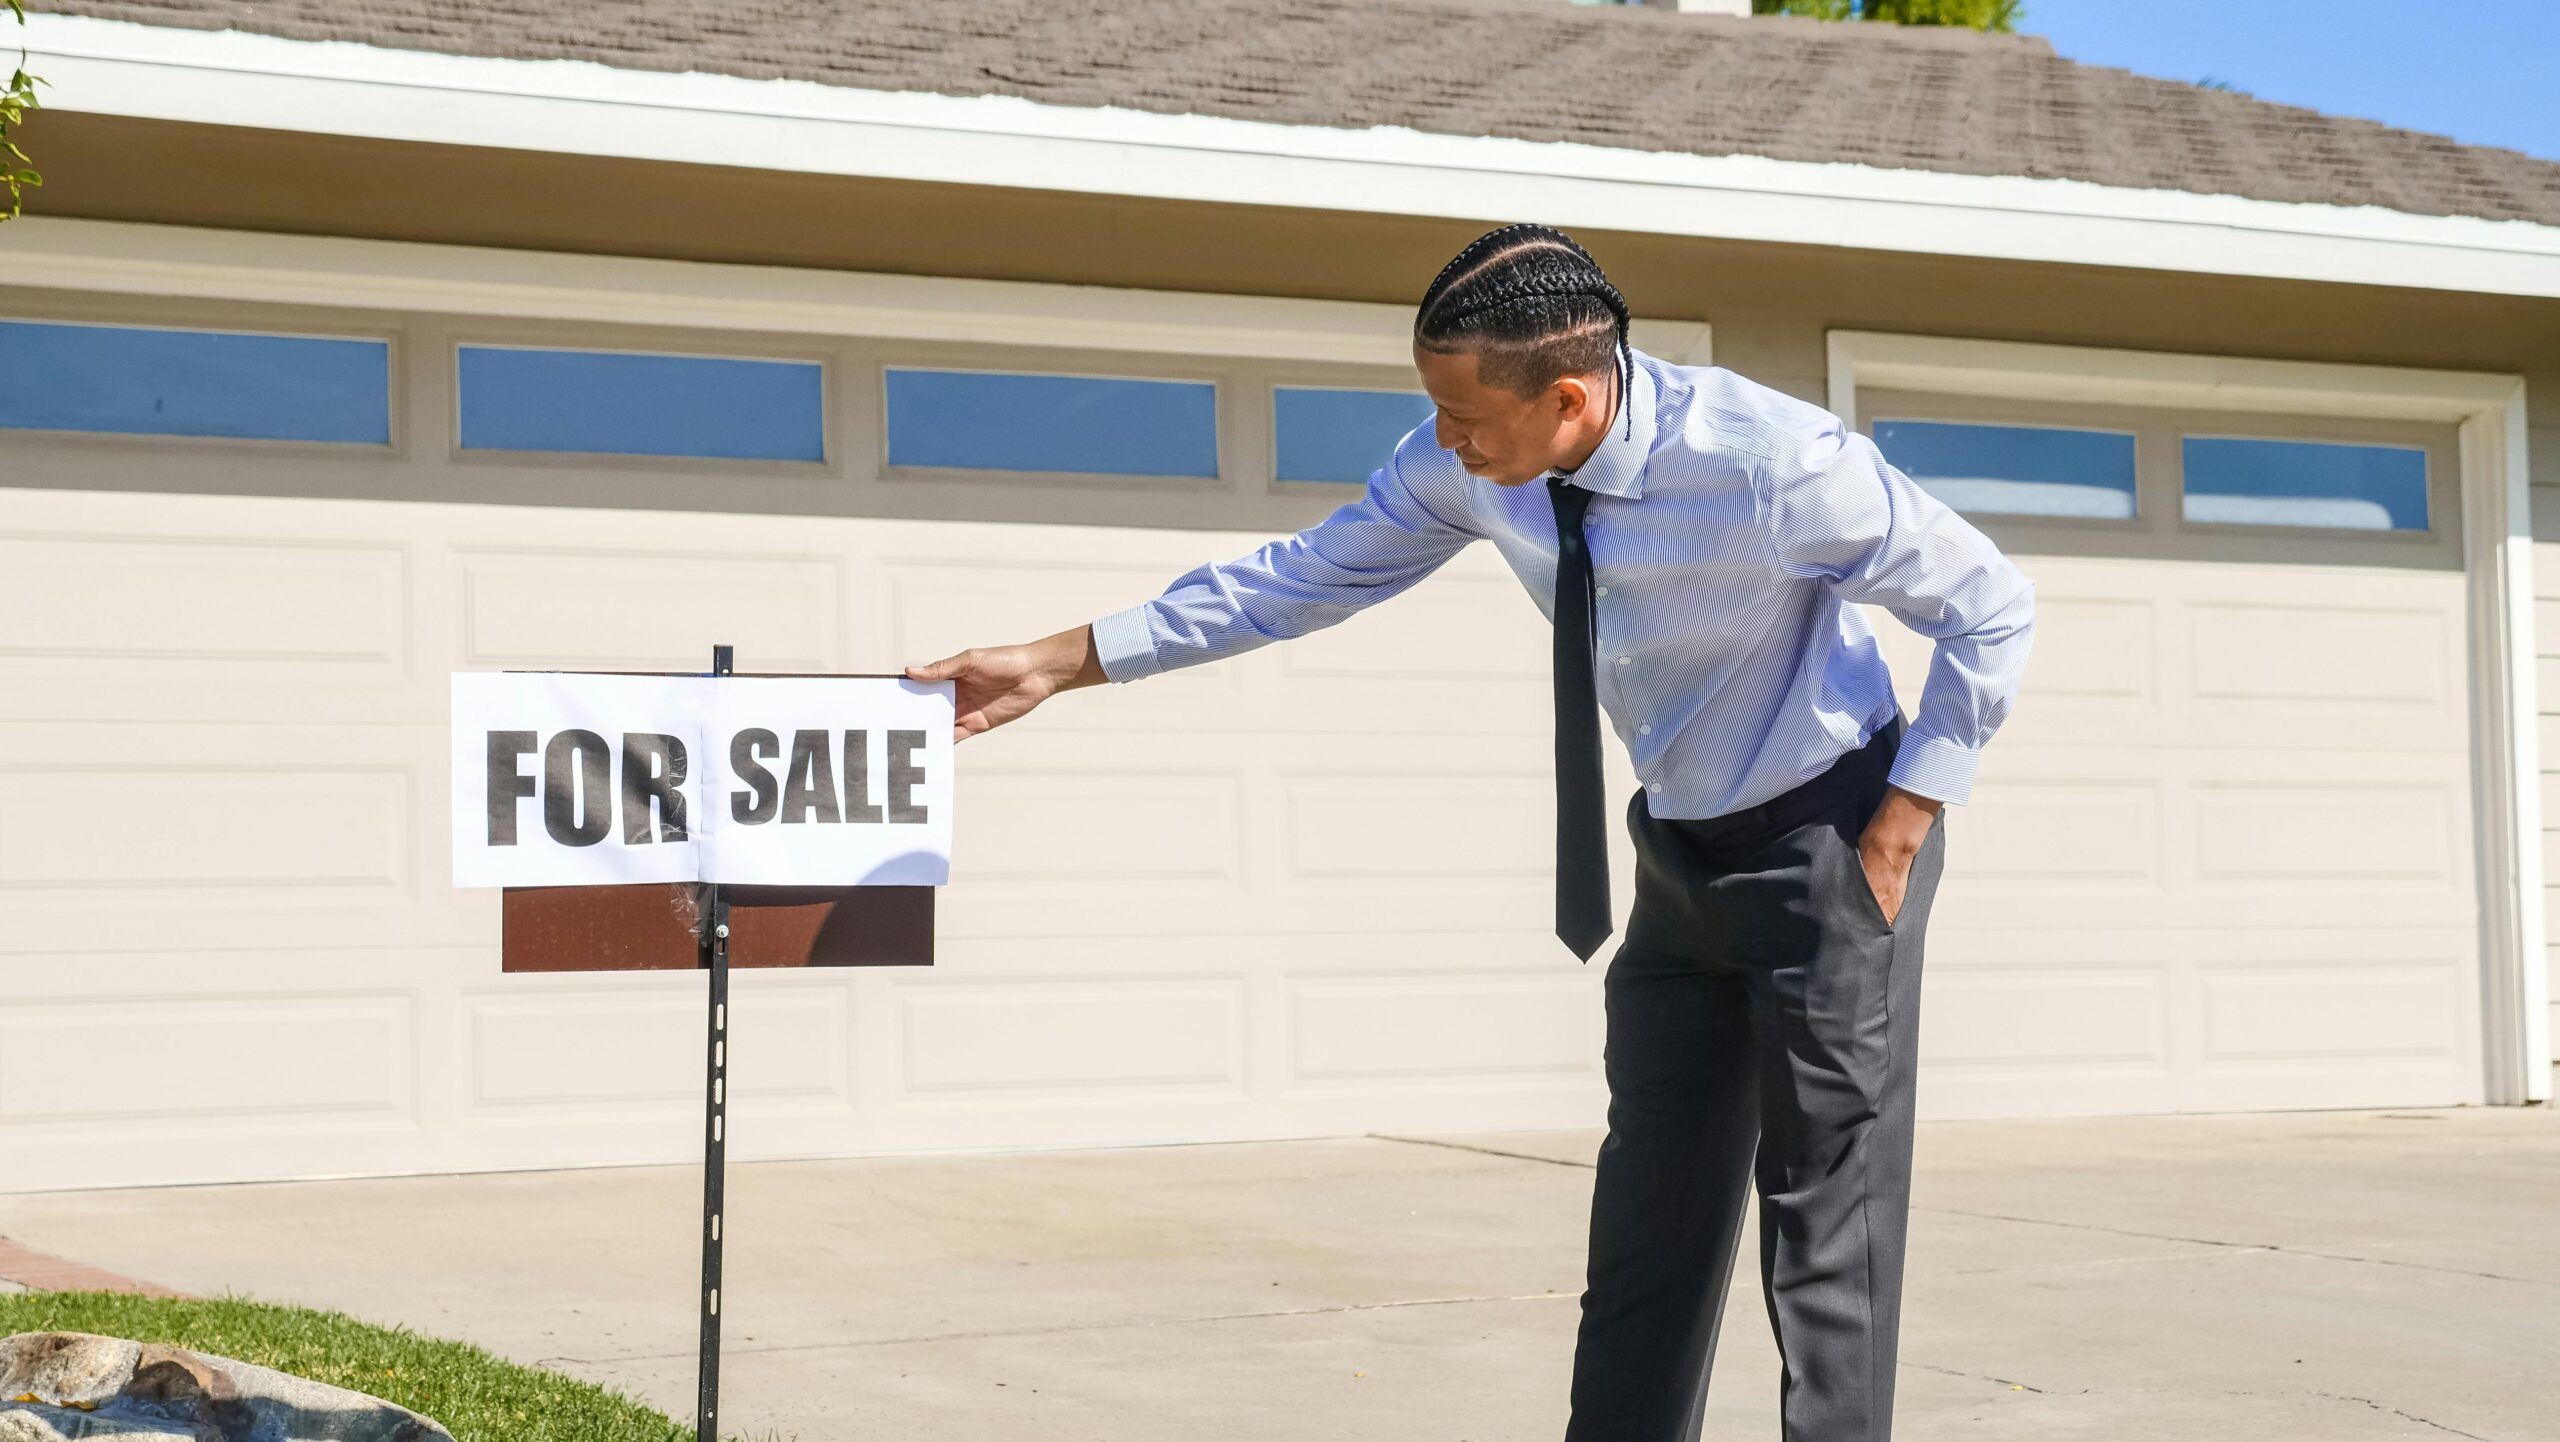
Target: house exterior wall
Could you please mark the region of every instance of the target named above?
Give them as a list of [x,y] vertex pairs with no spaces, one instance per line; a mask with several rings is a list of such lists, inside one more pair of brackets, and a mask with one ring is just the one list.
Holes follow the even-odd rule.
[[[867,271],[1401,304],[1476,225],[859,182],[167,127],[74,116],[48,118],[46,213],[106,219]],[[1585,236],[1642,313],[1712,323],[1715,362],[1812,401],[1828,401],[1827,339],[1836,329],[2524,374],[2535,414],[2560,423],[2560,306],[2427,292],[2375,290],[1603,234]],[[895,524],[1004,521],[1095,526],[1136,536],[1122,581],[1180,562],[1144,532],[1177,531],[1155,541],[1221,546],[1315,520],[1341,497],[1269,492],[1171,498],[984,492],[926,513],[880,489],[799,501],[775,489],[752,508]],[[637,487],[487,466],[447,474],[474,525],[503,525],[480,509],[505,502],[636,510],[730,509],[720,488],[652,480]],[[68,466],[44,485],[281,496],[327,494],[328,477],[259,465],[206,474],[178,464],[108,475]],[[2560,654],[2560,519],[2541,526],[2542,654]],[[185,322],[187,305],[127,298],[93,302],[97,314]],[[2539,425],[2529,436],[2534,473],[2560,481],[2560,425]],[[1588,1081],[1559,1060],[1556,1106],[1589,1102]],[[925,550],[957,555],[966,538],[935,530]],[[1502,578],[1471,573],[1450,578],[1494,594]],[[2560,518],[2560,489],[2544,491],[2537,512]],[[2545,727],[2544,756],[2560,758],[2560,727]],[[1277,1032],[1256,1041],[1273,1057],[1284,1044]],[[1512,702],[1529,697],[1506,672]],[[1391,383],[1393,366],[1365,378]]]

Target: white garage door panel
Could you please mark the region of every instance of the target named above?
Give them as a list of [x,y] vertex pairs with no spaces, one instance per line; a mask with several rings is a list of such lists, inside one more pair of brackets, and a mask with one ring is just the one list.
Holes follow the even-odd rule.
[[[1219,935],[1247,930],[1374,929],[1407,934],[1514,927],[1543,935],[1552,925],[1550,740],[1544,735],[1430,737],[1381,733],[1356,739],[1268,732],[1101,733],[1041,725],[1011,728],[965,743],[954,867],[969,883],[946,891],[940,920],[945,937]],[[1612,834],[1614,864],[1624,905],[1633,861],[1623,834]],[[1609,762],[1612,806],[1634,790],[1621,758]],[[1057,704],[1069,712],[1094,693],[1081,691]]]
[[1393,886],[1416,879],[1480,886],[1497,891],[1537,890],[1551,878],[1554,861],[1552,780],[1547,776],[1511,770],[1474,773],[1283,774],[1286,873],[1294,883],[1317,885]]
[[[1503,1076],[1587,1077],[1603,1040],[1603,1012],[1589,1006],[1578,978],[1569,975],[1403,971],[1292,975],[1288,987],[1294,1007],[1294,1076],[1302,1083],[1396,1081],[1457,1083]],[[1582,1024],[1560,1027],[1559,1016],[1569,1016]]]
[[223,664],[297,662],[399,670],[406,654],[405,548],[395,545],[274,545],[165,537],[103,538],[0,532],[0,640],[0,652],[10,656]]
[[836,556],[673,549],[603,551],[573,547],[488,550],[458,546],[452,557],[460,597],[458,663],[469,669],[545,669],[575,666],[635,670],[702,670],[713,645],[752,637],[756,669],[771,671],[839,670],[844,667],[841,622],[846,595],[843,559]]
[[[1108,976],[1082,971],[1072,977],[973,978],[964,983],[893,986],[894,1002],[905,1031],[903,1090],[909,1095],[1005,1092],[1027,1097],[1055,1094],[1060,1088],[1242,1093],[1246,1085],[1246,982],[1240,975]],[[1142,1049],[1119,1044],[1131,1032],[1151,1039]]]
[[[2019,704],[1984,760],[1972,804],[1950,814],[1948,874],[1931,925],[1924,1023],[1924,1116],[2410,1104],[2478,1100],[2477,913],[2461,576],[2442,572],[2020,556],[2038,587],[2038,636]],[[1883,647],[1913,708],[1927,643],[1883,621]]]
[[2047,1114],[2413,1104],[2462,1101],[2473,1093],[2474,933],[2467,927],[2227,929],[2163,930],[2101,925],[2063,930],[1941,931],[1933,921],[1922,1027],[1922,1104],[1927,1115]]
[[1925,1116],[2040,1115],[2159,1112],[2179,1109],[2170,1051],[2170,982],[2166,963],[2094,964],[2081,960],[2071,936],[2055,936],[2014,966],[1975,956],[1959,967],[1947,965],[1933,925],[1921,1027],[1920,1107]]
[[2149,925],[2285,927],[2316,923],[2472,925],[2473,892],[2467,757],[2385,752],[2344,758],[2325,753],[2032,746],[2003,734],[1986,756],[1971,804],[1948,814],[1950,868],[1963,882],[1943,889],[1932,926],[2069,927],[2110,911],[2141,908]]
[[442,745],[440,728],[118,722],[94,725],[0,724],[0,747],[43,762],[0,794],[0,897],[12,919],[0,932],[0,955],[150,950],[178,944],[207,949],[434,944],[478,939],[455,921],[446,872],[445,783],[431,749]]
[[0,1005],[0,1127],[81,1130],[113,1123],[135,1131],[255,1127],[278,1120],[358,1118],[369,1121],[411,1122],[416,1108],[413,1043],[415,998],[403,992],[277,995],[195,994],[69,997],[35,1003]]
[[1052,768],[1016,766],[966,771],[955,796],[956,812],[990,820],[954,853],[972,882],[995,894],[1025,888],[1067,893],[1096,881],[1118,887],[1230,898],[1245,889],[1244,775],[1233,769],[1191,771],[1141,767],[1133,757],[1126,768],[1078,767],[1064,761]]
[[[2457,573],[2300,565],[2166,562],[2035,556],[2018,558],[2037,582],[2037,627],[2026,695],[2002,734],[2001,749],[2012,743],[2265,749],[2271,737],[2297,738],[2302,747],[2351,751],[2440,751],[2468,746],[2463,580]],[[1882,644],[1911,707],[1925,671],[1928,644],[1876,612]]]
[[[636,989],[605,975],[554,979],[523,978],[467,990],[460,997],[468,1119],[474,1125],[500,1126],[604,1113],[700,1125],[704,1020],[698,982]],[[731,1030],[741,1063],[731,1071],[736,1113],[741,1119],[812,1109],[842,1114],[851,1108],[847,993],[840,984],[828,981],[735,990]]]
[[[172,514],[133,513],[134,530],[120,534],[112,525],[78,530],[19,524],[0,531],[0,721],[167,716],[174,691],[184,690],[189,720],[298,718],[323,722],[375,720],[424,694],[414,668],[413,557],[406,543],[386,537],[283,538],[197,503],[170,507]],[[20,522],[43,522],[42,508],[13,503],[6,513]]]
[[2184,606],[2193,666],[2191,695],[2198,701],[2353,702],[2359,714],[2379,706],[2441,720],[2459,704],[2460,611],[2444,611],[2443,578],[2431,578],[2382,590],[2407,592],[2407,604],[2397,607],[2370,603],[2382,598],[2359,586],[2367,604],[2296,604],[2194,600]]

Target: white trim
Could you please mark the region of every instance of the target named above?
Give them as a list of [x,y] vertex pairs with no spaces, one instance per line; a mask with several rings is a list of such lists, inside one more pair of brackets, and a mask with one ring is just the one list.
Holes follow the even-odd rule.
[[[816,335],[1056,347],[1409,367],[1412,312],[1407,306],[656,260],[27,217],[0,227],[0,285],[251,302]],[[1708,364],[1711,332],[1702,322],[1638,318],[1630,337],[1639,348],[1680,364]]]
[[408,141],[1015,188],[1477,220],[1510,216],[1636,232],[2530,296],[2560,296],[2560,227],[2020,177],[1980,176],[1437,134],[1396,127],[1349,130],[984,97],[869,91],[799,82],[621,70],[586,62],[490,59],[36,14],[26,36],[51,107],[66,111]]
[[2475,822],[2481,878],[2484,1095],[2493,1103],[2549,1100],[2552,1058],[2545,942],[2536,658],[2525,385],[2513,375],[2252,359],[1834,330],[1828,337],[1829,401],[1846,424],[1858,426],[1858,386],[1995,397],[2431,421],[2458,425],[2468,579],[2476,793]]

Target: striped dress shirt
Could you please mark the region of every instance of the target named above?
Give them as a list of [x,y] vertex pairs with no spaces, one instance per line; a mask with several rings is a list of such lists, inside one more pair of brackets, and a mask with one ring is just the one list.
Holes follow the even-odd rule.
[[[1981,532],[1919,487],[1831,413],[1721,368],[1679,366],[1636,352],[1629,418],[1614,417],[1607,439],[1568,479],[1594,493],[1586,525],[1596,575],[1596,691],[1658,818],[1708,818],[1779,796],[1863,743],[1896,712],[1893,685],[1862,602],[1879,606],[1936,643],[1932,662],[1889,777],[1896,786],[1950,803],[1968,800],[1981,749],[2009,712],[2032,637],[2032,584]],[[1468,474],[1426,422],[1402,438],[1359,499],[1298,534],[1180,576],[1160,596],[1092,623],[1099,663],[1114,683],[1216,659],[1333,624],[1415,585],[1473,540],[1491,541],[1551,619],[1558,563],[1553,505],[1543,483],[1508,488]]]

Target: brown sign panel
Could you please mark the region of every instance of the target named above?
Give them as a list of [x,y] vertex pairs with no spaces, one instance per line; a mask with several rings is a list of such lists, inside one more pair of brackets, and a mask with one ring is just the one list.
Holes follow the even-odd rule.
[[[501,969],[508,973],[671,969],[688,970],[699,967],[699,886],[683,883],[504,889]],[[919,966],[933,964],[934,887],[920,886],[805,888],[729,885],[722,888],[730,909],[729,964],[738,968],[825,966]]]

